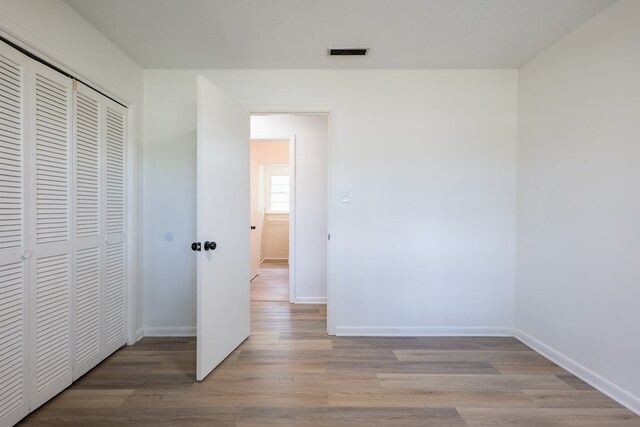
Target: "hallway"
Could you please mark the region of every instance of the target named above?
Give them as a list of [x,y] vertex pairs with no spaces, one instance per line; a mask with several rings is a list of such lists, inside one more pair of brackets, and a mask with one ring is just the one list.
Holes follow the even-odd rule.
[[286,262],[261,262],[259,273],[251,282],[251,302],[264,302],[268,301],[281,302],[288,302],[289,298],[289,288],[288,277],[289,271]]
[[326,305],[292,305],[287,302],[287,269],[271,265],[252,283],[252,311],[251,336],[201,383],[195,382],[195,338],[145,338],[135,345],[120,350],[22,422],[21,426],[63,425],[68,426],[253,426],[276,425],[314,426],[365,425],[462,426],[499,425],[536,426],[640,426],[640,418],[513,338],[415,337],[411,338],[329,337],[326,333]]

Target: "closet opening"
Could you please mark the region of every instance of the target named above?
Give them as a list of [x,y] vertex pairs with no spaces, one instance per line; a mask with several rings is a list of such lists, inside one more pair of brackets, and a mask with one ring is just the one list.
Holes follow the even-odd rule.
[[42,61],[9,44],[0,42],[0,220],[0,293],[4,297],[0,329],[3,376],[0,386],[0,425],[15,423],[69,386],[107,357],[127,343],[130,262],[128,207],[128,110],[119,103]]

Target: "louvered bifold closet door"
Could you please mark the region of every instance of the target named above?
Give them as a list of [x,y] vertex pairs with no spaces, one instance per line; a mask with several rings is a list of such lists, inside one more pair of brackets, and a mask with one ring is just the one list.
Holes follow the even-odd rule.
[[101,255],[104,236],[101,232],[100,222],[103,218],[104,204],[101,198],[100,172],[103,167],[100,163],[101,149],[100,141],[104,138],[104,127],[102,123],[103,97],[95,91],[78,82],[74,95],[74,138],[75,144],[73,168],[74,172],[74,250],[75,290],[73,294],[74,302],[74,352],[75,356],[73,372],[75,380],[92,368],[102,360],[103,356],[100,336],[103,332],[100,291],[103,274],[101,270]]
[[102,224],[106,235],[104,255],[105,281],[103,288],[103,296],[105,319],[104,325],[105,331],[104,338],[105,348],[107,355],[126,344],[125,326],[126,318],[125,294],[126,290],[126,241],[125,237],[126,217],[126,172],[125,161],[127,145],[127,109],[108,99],[105,102],[104,117],[105,137],[103,142],[105,166],[103,170],[103,182],[106,186],[105,196],[106,212],[106,221]]
[[28,347],[28,312],[29,294],[28,290],[29,262],[29,245],[26,227],[27,221],[26,179],[25,166],[27,149],[26,144],[26,125],[25,102],[27,79],[28,58],[0,42],[0,426],[12,426],[29,412]]
[[31,211],[30,232],[32,249],[30,285],[31,371],[31,409],[34,409],[71,384],[73,355],[71,338],[72,316],[72,240],[71,204],[72,200],[71,151],[71,80],[55,71],[33,61],[30,76],[30,161],[30,203]]

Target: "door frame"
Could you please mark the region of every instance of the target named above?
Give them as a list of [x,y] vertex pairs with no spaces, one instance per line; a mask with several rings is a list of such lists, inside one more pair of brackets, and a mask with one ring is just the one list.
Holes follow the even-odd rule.
[[336,238],[336,214],[337,202],[339,195],[337,189],[337,107],[333,105],[300,105],[290,106],[258,104],[254,105],[245,105],[251,116],[258,115],[264,116],[285,114],[294,115],[326,115],[328,119],[327,140],[327,231],[328,235],[327,254],[327,335],[336,335],[336,327],[335,323],[336,315],[340,308],[339,304],[338,291],[335,287],[337,282],[335,278],[337,273],[336,250],[333,242]]
[[[295,274],[296,260],[295,256],[296,216],[295,192],[296,174],[295,162],[296,146],[296,134],[283,135],[273,134],[266,134],[264,135],[251,135],[250,144],[255,140],[266,141],[288,141],[288,150],[289,158],[288,167],[290,179],[289,196],[289,228],[288,233],[289,249],[288,253],[289,287],[289,303],[295,303],[295,288],[296,278]],[[259,231],[262,232],[261,226]]]

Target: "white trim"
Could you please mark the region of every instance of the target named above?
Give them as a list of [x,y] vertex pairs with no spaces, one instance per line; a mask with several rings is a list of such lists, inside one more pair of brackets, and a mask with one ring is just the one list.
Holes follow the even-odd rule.
[[325,297],[297,297],[293,303],[298,304],[327,304],[327,298]]
[[506,327],[432,327],[410,326],[336,326],[336,336],[372,336],[383,337],[387,336],[408,337],[433,336],[458,336],[462,337],[466,336],[491,337],[513,337],[513,329]]
[[139,283],[137,279],[142,272],[138,270],[138,259],[142,258],[141,250],[138,246],[138,208],[137,204],[140,199],[137,192],[138,178],[136,167],[138,158],[137,147],[137,104],[129,104],[127,108],[127,115],[125,119],[127,124],[126,149],[125,182],[126,186],[125,203],[125,222],[126,264],[127,268],[126,277],[126,298],[125,302],[126,334],[127,344],[132,345],[139,340],[136,335],[136,330],[141,326],[138,321],[139,305],[138,292],[142,291],[142,286],[135,286]]
[[581,364],[530,335],[522,330],[516,329],[514,336],[526,345],[598,390],[640,416],[640,397],[635,395],[620,387]]
[[[328,114],[327,157],[327,230],[328,236],[334,234],[333,239],[337,237],[334,232],[336,229],[336,215],[338,195],[337,173],[338,167],[337,118],[337,110],[335,107],[330,109]],[[337,335],[336,324],[337,315],[340,311],[339,303],[340,303],[339,293],[337,287],[337,258],[335,246],[329,238],[327,244],[327,333],[330,335]]]
[[[142,328],[141,328],[137,330],[135,336],[135,342],[137,342],[141,340],[145,335],[144,333],[144,329]],[[130,345],[132,344],[127,344]]]
[[152,327],[144,328],[144,336],[147,337],[195,337],[197,332],[196,327],[192,326],[186,326],[184,327]]
[[290,183],[289,190],[289,251],[288,258],[289,280],[289,298],[290,302],[295,301],[296,289],[296,230],[296,182],[297,178],[296,173],[296,135],[292,134],[289,139],[288,150],[289,148],[289,169]]

